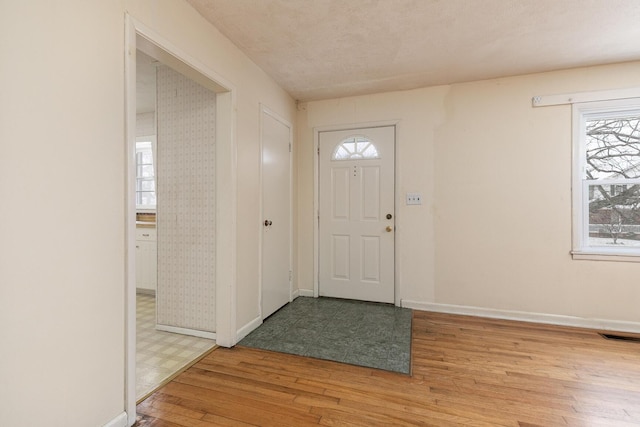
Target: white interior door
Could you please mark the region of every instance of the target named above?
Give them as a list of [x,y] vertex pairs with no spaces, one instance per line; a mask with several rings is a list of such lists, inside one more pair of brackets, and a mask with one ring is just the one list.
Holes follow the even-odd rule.
[[262,114],[262,219],[262,314],[263,320],[290,301],[291,293],[290,279],[291,261],[291,212],[290,189],[291,176],[290,171],[290,125],[263,109]]
[[319,293],[324,296],[390,303],[394,303],[394,178],[395,126],[324,132],[319,133]]

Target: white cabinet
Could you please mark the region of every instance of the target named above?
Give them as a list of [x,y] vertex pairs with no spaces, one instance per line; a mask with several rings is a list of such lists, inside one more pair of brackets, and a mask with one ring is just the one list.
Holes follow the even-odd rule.
[[157,252],[156,229],[147,226],[136,228],[136,288],[144,290],[151,290],[155,292],[157,288]]

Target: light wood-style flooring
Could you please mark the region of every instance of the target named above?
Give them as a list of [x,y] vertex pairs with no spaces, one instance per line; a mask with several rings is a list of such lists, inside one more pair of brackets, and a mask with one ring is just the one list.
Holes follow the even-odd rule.
[[295,426],[314,425],[337,426],[399,426],[410,425],[433,426],[640,426],[640,342],[606,340],[591,330],[424,312],[413,312],[412,371],[411,376],[278,353],[239,347],[231,349],[218,348],[138,406],[139,426]]

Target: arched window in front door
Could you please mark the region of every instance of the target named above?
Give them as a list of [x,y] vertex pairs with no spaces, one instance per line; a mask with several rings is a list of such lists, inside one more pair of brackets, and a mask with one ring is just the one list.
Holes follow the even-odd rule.
[[348,160],[375,159],[380,158],[377,148],[371,140],[364,136],[357,135],[355,136],[350,136],[339,143],[334,150],[332,155],[331,160],[335,161]]

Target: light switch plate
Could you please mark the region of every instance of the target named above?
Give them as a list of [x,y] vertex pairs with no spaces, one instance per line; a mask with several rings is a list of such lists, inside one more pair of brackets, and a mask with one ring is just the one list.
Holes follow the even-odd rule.
[[422,197],[420,193],[406,193],[406,204],[409,205],[421,205],[422,203]]

